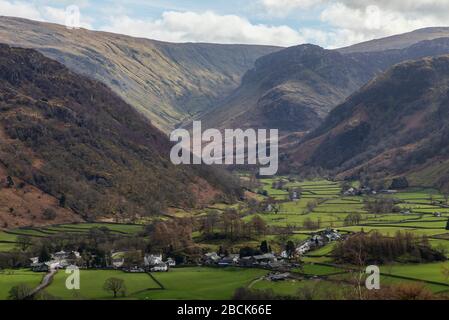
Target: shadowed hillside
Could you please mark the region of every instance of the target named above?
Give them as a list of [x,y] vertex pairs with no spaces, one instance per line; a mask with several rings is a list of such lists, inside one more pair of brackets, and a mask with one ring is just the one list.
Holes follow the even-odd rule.
[[[49,59],[34,50],[13,48],[1,44],[0,49],[0,170],[2,181],[0,192],[0,219],[11,222],[15,221],[21,225],[32,223],[43,223],[47,220],[58,220],[59,212],[66,220],[77,221],[80,217],[91,220],[97,217],[129,216],[158,214],[167,206],[195,206],[200,199],[206,203],[222,193],[232,197],[235,192],[232,182],[226,183],[226,176],[220,178],[210,169],[173,167],[168,158],[170,145],[165,136],[103,84],[73,73],[57,62]],[[43,213],[49,207],[55,214]]]
[[402,63],[394,67],[371,82],[341,105],[334,109],[321,127],[312,133],[289,155],[290,162],[306,166],[321,167],[332,171],[343,177],[356,177],[366,173],[382,173],[386,176],[407,175],[413,183],[424,185],[439,185],[448,182],[449,165],[449,55]]
[[253,66],[256,59],[279,49],[274,47],[242,45],[187,44],[176,44],[136,38],[122,35],[84,30],[69,30],[62,26],[16,18],[0,17],[0,41],[15,46],[35,48],[48,57],[60,62],[79,74],[86,75],[104,83],[152,121],[159,128],[166,131],[215,105],[219,101],[235,89],[240,83],[242,75]]
[[318,126],[330,110],[371,78],[372,72],[362,69],[361,65],[351,57],[347,57],[337,52],[323,49],[313,45],[303,45],[293,47],[268,55],[257,60],[255,68],[251,70],[245,75],[241,86],[225,103],[209,113],[203,119],[208,127],[277,128],[284,132],[302,132],[310,130]]

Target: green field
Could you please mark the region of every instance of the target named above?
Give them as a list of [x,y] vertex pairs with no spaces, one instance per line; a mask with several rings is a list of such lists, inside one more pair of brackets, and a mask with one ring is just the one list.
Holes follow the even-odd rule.
[[[346,286],[336,282],[327,281],[323,280],[291,280],[275,282],[264,280],[256,283],[252,286],[253,289],[264,290],[271,290],[275,293],[279,295],[286,296],[298,296],[298,293],[306,287],[312,287],[318,286],[327,291],[338,293],[341,290],[342,286]],[[321,297],[319,296],[315,299],[325,299],[328,297]]]
[[449,268],[449,263],[447,262],[445,263],[417,264],[403,265],[397,265],[390,267],[386,267],[384,271],[381,270],[382,273],[411,278],[420,280],[436,282],[448,285],[449,290],[449,279],[447,279],[443,276],[442,271],[443,265]]
[[227,268],[176,268],[167,273],[155,273],[154,277],[164,285],[165,290],[149,291],[138,294],[137,297],[141,299],[147,299],[168,300],[172,299],[187,300],[218,300],[223,299],[227,300],[231,298],[235,290],[240,287],[246,287],[253,281],[265,275],[267,271],[255,269]]
[[127,293],[125,297],[118,297],[121,299],[152,299],[160,300],[183,299],[196,299],[200,300],[205,299],[230,299],[235,290],[240,287],[245,287],[255,280],[261,277],[267,273],[266,271],[253,269],[239,269],[233,268],[221,269],[192,267],[194,268],[178,268],[166,273],[153,273],[154,277],[164,285],[164,290],[147,274],[143,273],[125,273],[120,271],[90,270],[81,270],[81,290],[77,291],[70,291],[66,289],[65,284],[67,276],[63,271],[58,272],[54,279],[53,283],[45,290],[56,298],[71,300],[76,299],[94,299],[99,300],[112,298],[112,294],[103,290],[103,285],[106,279],[113,277],[123,279],[127,288]]
[[22,284],[26,284],[32,288],[38,286],[42,279],[42,274],[32,272],[28,270],[3,270],[0,274],[0,300],[4,300],[8,299],[9,292],[12,287]]
[[113,295],[102,288],[107,279],[112,277],[122,279],[124,280],[127,290],[126,296],[123,298],[133,298],[143,291],[150,289],[159,289],[158,285],[148,274],[142,273],[125,273],[120,271],[108,270],[80,270],[80,290],[67,290],[65,284],[68,275],[64,271],[60,271],[56,274],[52,283],[46,290],[50,294],[60,299],[111,299]]
[[[432,246],[442,250],[449,256],[449,232],[446,228],[449,213],[449,209],[439,205],[436,201],[441,201],[445,198],[434,189],[415,188],[387,196],[397,199],[402,210],[408,210],[412,213],[371,214],[366,211],[361,196],[347,197],[341,196],[339,185],[333,182],[324,180],[288,183],[287,186],[301,187],[303,191],[301,200],[294,202],[285,202],[281,204],[281,212],[277,214],[264,214],[260,215],[269,225],[279,227],[292,226],[299,232],[305,232],[302,227],[305,220],[321,221],[321,228],[330,227],[336,228],[343,232],[353,233],[362,231],[367,232],[377,231],[386,236],[393,236],[398,232],[409,232],[419,236],[427,236]],[[449,289],[445,284],[449,285],[448,280],[444,279],[441,270],[442,264],[419,264],[415,265],[398,265],[387,268],[389,275],[384,271],[382,281],[386,284],[406,282],[419,282],[424,281],[429,288],[436,292],[440,292]],[[301,259],[305,262],[304,273],[319,276],[325,276],[329,273],[339,272],[336,268],[318,265],[312,263],[332,263],[331,252],[335,244],[331,244],[317,250],[310,252]],[[293,294],[305,284],[300,281],[291,281],[276,283],[268,281],[261,281],[254,285],[254,288],[273,288],[276,292]],[[344,221],[345,217],[353,212],[361,214],[361,221],[359,226],[345,226]],[[305,212],[307,202],[314,198],[320,200],[320,204],[311,212]],[[339,269],[343,275],[331,275],[334,279],[344,279],[344,269]],[[443,217],[434,217],[435,212],[441,212]],[[264,189],[269,192],[279,193],[279,190]],[[271,185],[271,178],[265,185]],[[402,277],[410,278],[408,281]]]

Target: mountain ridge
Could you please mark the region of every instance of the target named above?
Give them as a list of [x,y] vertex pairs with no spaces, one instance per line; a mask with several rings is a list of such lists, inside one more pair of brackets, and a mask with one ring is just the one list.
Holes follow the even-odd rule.
[[419,42],[427,40],[433,40],[438,38],[449,37],[449,27],[431,27],[414,30],[410,32],[372,40],[345,47],[336,50],[342,53],[352,53],[369,52],[382,51],[396,49],[404,49]]
[[0,17],[0,41],[15,46],[36,49],[48,57],[62,63],[77,73],[91,77],[104,83],[131,105],[151,120],[159,128],[166,132],[176,127],[183,122],[211,107],[237,87],[244,72],[251,68],[257,58],[266,54],[281,49],[277,47],[248,45],[226,45],[186,43],[182,44],[170,43],[98,31],[81,30],[69,30],[64,26],[8,17]]
[[291,47],[262,57],[257,60],[254,68],[248,71],[243,77],[241,86],[223,103],[201,117],[207,127],[220,128],[278,128],[285,138],[283,142],[288,144],[319,126],[333,108],[341,103],[377,75],[383,72],[393,65],[408,60],[449,53],[449,38],[438,38],[433,40],[422,41],[404,49],[398,49],[375,52],[342,53],[334,50],[327,50],[315,45],[303,45]]

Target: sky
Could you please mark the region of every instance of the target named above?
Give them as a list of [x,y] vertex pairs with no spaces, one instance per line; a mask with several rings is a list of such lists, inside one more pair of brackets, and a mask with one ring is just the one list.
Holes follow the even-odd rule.
[[254,0],[83,0],[0,0],[0,15],[21,17],[35,20],[65,24],[67,7],[73,5],[79,7],[81,27],[171,42],[200,42],[253,44],[287,46],[311,43],[327,48],[337,48],[373,39],[411,31],[424,27],[449,26],[449,0]]

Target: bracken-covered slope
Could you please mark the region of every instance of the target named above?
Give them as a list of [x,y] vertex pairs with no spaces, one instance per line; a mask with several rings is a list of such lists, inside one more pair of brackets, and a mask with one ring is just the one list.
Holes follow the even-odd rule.
[[193,172],[190,168],[174,167],[169,159],[170,144],[166,136],[103,84],[71,72],[64,66],[31,49],[10,48],[6,45],[0,45],[0,224],[0,228],[8,226],[51,223],[105,217],[158,214],[167,206],[194,206],[199,200],[207,201],[220,194],[232,195],[234,191],[224,180],[220,181],[213,171],[197,168]]
[[406,175],[414,184],[427,185],[439,185],[449,182],[449,56],[437,57],[405,62],[395,66],[368,84],[344,103],[333,110],[323,125],[307,137],[305,141],[293,150],[288,157],[290,165],[319,167],[331,170],[342,177],[356,177],[365,172],[383,172],[387,176]]
[[16,46],[36,49],[48,57],[60,62],[79,74],[86,75],[104,83],[131,105],[152,120],[153,124],[165,132],[201,113],[214,105],[238,86],[244,73],[252,68],[256,59],[280,49],[275,47],[242,45],[195,44],[191,43],[181,44],[167,43],[115,34],[85,30],[69,30],[63,26],[9,17],[0,17],[0,42]]

